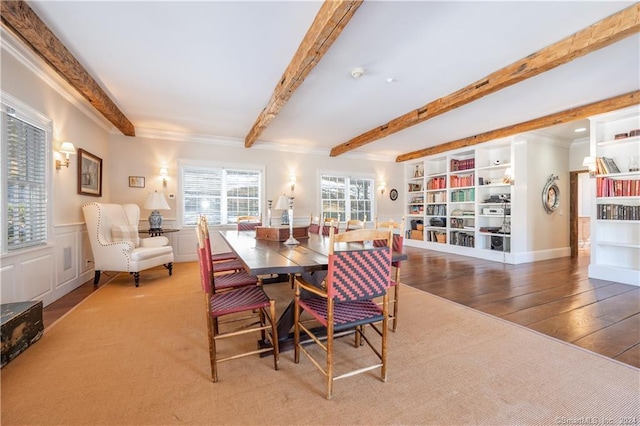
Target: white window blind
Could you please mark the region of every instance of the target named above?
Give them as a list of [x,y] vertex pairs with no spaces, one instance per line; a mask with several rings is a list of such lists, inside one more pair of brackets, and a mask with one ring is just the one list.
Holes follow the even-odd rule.
[[29,247],[45,244],[47,239],[47,181],[46,177],[47,151],[47,135],[46,131],[22,120],[13,115],[13,109],[3,105],[2,112],[2,126],[1,133],[3,148],[3,155],[2,168],[4,172],[2,189],[5,195],[3,199],[3,209],[6,213],[6,217],[3,223],[3,244],[6,251],[13,251]]
[[203,214],[207,215],[208,223],[213,225],[236,224],[238,216],[259,216],[261,203],[262,171],[256,170],[228,169],[221,167],[214,167],[185,165],[182,169],[182,196],[183,226],[195,226],[198,215]]
[[372,220],[373,204],[373,179],[355,177],[341,176],[321,175],[321,193],[322,215],[326,218],[334,218],[342,222],[353,219],[366,220]]

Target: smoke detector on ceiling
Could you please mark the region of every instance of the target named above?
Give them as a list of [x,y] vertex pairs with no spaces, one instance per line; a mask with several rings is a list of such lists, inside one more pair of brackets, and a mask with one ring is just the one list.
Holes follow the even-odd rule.
[[359,67],[355,68],[351,71],[351,76],[355,79],[357,79],[363,76],[365,72],[363,68]]

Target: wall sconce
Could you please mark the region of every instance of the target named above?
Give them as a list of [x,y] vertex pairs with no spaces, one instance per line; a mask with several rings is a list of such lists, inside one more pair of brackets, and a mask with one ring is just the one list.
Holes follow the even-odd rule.
[[584,158],[582,165],[583,167],[587,167],[589,172],[589,176],[591,177],[595,177],[596,173],[596,160],[594,157],[588,156]]
[[296,178],[295,175],[291,174],[289,177],[289,183],[291,190],[292,194],[294,191],[296,182]]
[[383,180],[380,184],[379,189],[381,195],[385,195],[384,194],[386,190],[386,184]]
[[160,175],[162,178],[163,189],[167,187],[167,180],[168,172],[166,168],[161,168],[160,171]]
[[61,170],[62,166],[69,167],[70,163],[70,154],[76,154],[75,148],[72,142],[65,141],[61,145],[59,149],[59,154],[65,154],[66,158],[64,162],[60,160],[56,160],[56,170]]

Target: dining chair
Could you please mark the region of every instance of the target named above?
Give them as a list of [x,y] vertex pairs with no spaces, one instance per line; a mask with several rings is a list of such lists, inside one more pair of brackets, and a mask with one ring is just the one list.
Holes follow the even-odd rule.
[[[218,382],[218,364],[222,362],[261,353],[272,352],[275,370],[279,370],[279,350],[277,334],[275,301],[269,298],[261,286],[256,285],[240,287],[223,292],[216,292],[215,277],[210,268],[211,262],[202,238],[199,238],[197,250],[201,275],[201,283],[205,296],[212,382]],[[234,347],[224,349],[234,353],[220,358],[218,351],[218,342],[229,338],[257,332],[261,332],[261,338],[264,343],[261,348],[255,350],[241,351]]]
[[334,233],[339,233],[339,222],[337,219],[333,218],[325,218],[323,222],[323,225],[321,230],[321,234],[324,236],[329,236],[331,229],[334,229]]
[[[215,269],[216,265],[227,263],[228,262],[215,263],[211,261],[209,269],[211,273],[210,281],[211,280],[214,292],[247,286],[254,286],[258,284],[258,278],[247,273],[243,268],[243,266],[239,260],[235,260],[241,265],[237,268],[226,270],[224,274],[218,274],[214,283],[214,275],[218,272],[223,272]],[[204,255],[206,259],[211,259],[211,248],[208,230],[206,224],[206,218],[200,216],[197,221],[196,226],[196,232],[197,240],[204,250]]]
[[[229,252],[214,253],[211,257],[213,262],[220,262],[237,259],[237,257],[235,253],[231,251],[227,251]],[[201,214],[197,220],[200,221],[200,220],[204,221],[205,225],[208,231],[208,225],[206,215],[202,214]]]
[[243,265],[240,260],[236,257],[234,253],[230,253],[234,257],[230,257],[225,260],[218,260],[223,256],[219,256],[214,260],[215,255],[211,254],[211,246],[207,220],[206,215],[200,215],[197,220],[196,227],[196,232],[203,232],[207,248],[213,263],[212,268],[214,273],[233,271],[238,271],[243,269]]
[[[390,309],[391,328],[394,333],[397,329],[399,305],[400,285],[400,273],[401,261],[393,261],[392,263],[393,271],[391,285],[393,289],[393,295],[389,300]],[[401,222],[396,222],[392,219],[384,222],[379,222],[376,217],[374,228],[383,230],[391,228],[393,232],[393,239],[392,248],[395,253],[402,253],[403,249],[404,231],[405,218],[403,216]],[[382,246],[386,244],[386,241],[382,240],[377,240],[373,242],[374,246]]]
[[317,216],[314,217],[311,213],[309,229],[309,233],[318,234],[320,234],[321,227],[320,222],[320,218]]
[[261,218],[257,216],[239,216],[237,220],[237,227],[238,231],[250,231],[255,230],[257,226],[262,226]]
[[345,232],[351,231],[357,229],[365,229],[366,227],[366,215],[364,220],[352,219],[347,221],[346,226]]
[[[299,364],[300,352],[304,353],[323,374],[326,380],[326,399],[332,399],[334,381],[343,378],[380,368],[380,378],[384,382],[387,378],[388,297],[387,293],[390,283],[392,231],[368,229],[356,230],[339,234],[334,233],[332,228],[329,237],[328,273],[322,289],[297,276],[295,280],[294,324],[294,361]],[[334,339],[341,336],[355,333],[355,347],[359,348],[365,342],[377,357],[376,362],[336,375],[334,370],[335,344]],[[309,344],[318,344],[325,356],[324,363],[315,357],[305,346]],[[388,240],[387,246],[365,248],[356,241]],[[373,339],[365,335],[364,330],[367,324],[381,337],[377,346]],[[312,317],[311,323],[301,320],[302,310]],[[382,308],[372,299],[382,297]],[[301,342],[301,330],[310,338]],[[303,289],[307,296],[301,297]],[[326,332],[325,336],[319,335],[322,331]],[[319,330],[313,327],[320,324]],[[338,243],[340,250],[334,248]],[[349,362],[358,363],[358,359]],[[351,243],[345,247],[343,243]]]

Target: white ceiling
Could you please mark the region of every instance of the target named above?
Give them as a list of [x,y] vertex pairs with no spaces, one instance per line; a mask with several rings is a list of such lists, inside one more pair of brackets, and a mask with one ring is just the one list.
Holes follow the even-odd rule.
[[[185,134],[185,138],[206,136],[230,138],[240,146],[260,113],[322,4],[316,1],[141,1],[28,1],[34,10],[102,86],[133,124],[138,135]],[[466,2],[452,1],[364,1],[332,47],[253,146],[274,146],[295,151],[307,150],[328,153],[335,146],[440,97],[445,96],[497,70],[629,6],[634,2],[602,1]],[[640,89],[640,38],[638,34],[428,121],[357,149],[358,154],[392,160],[398,155],[498,128]],[[585,120],[552,131],[565,138],[574,139],[573,127],[585,126]],[[352,68],[363,67],[366,75],[357,80],[350,77]]]

